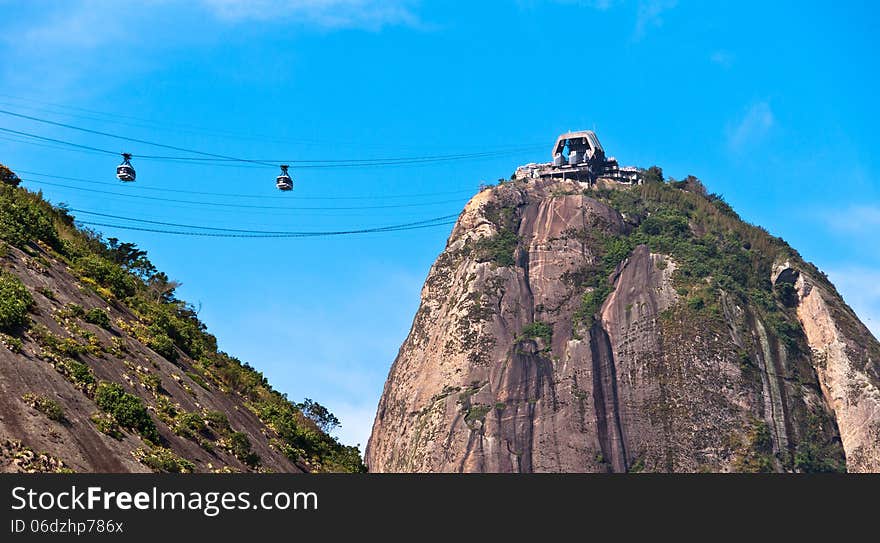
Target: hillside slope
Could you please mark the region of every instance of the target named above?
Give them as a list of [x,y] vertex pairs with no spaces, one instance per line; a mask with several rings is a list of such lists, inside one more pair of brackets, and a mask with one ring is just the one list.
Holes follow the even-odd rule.
[[880,471],[880,346],[822,274],[782,241],[742,221],[721,198],[708,194],[696,178],[665,183],[661,177],[636,187],[602,182],[590,188],[572,181],[518,180],[483,190],[467,204],[423,287],[420,308],[388,376],[366,453],[370,471],[469,472],[511,472]]
[[17,187],[18,177],[0,165],[0,377],[0,471],[142,472],[147,471],[270,471],[275,472],[360,471],[364,468],[356,448],[343,446],[324,431],[338,421],[317,403],[293,404],[270,387],[263,375],[217,349],[216,339],[207,333],[192,307],[174,297],[174,283],[153,267],[142,250],[114,239],[104,241],[95,234],[75,228],[71,217],[62,209],[53,208],[38,195]]

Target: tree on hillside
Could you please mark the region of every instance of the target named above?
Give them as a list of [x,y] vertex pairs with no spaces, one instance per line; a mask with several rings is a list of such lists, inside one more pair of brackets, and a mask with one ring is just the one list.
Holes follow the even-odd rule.
[[16,187],[20,185],[21,179],[17,175],[4,165],[0,164],[0,183],[11,186]]
[[644,183],[662,183],[664,180],[663,169],[655,165],[650,167],[642,172]]
[[321,430],[327,433],[340,426],[340,422],[337,417],[330,412],[327,408],[316,402],[310,399],[306,398],[303,403],[297,405],[304,415],[316,423]]

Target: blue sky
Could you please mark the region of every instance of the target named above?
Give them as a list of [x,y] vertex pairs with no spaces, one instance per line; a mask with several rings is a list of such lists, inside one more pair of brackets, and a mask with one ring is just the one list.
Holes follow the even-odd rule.
[[[554,137],[567,129],[596,128],[605,148],[625,165],[660,165],[669,176],[697,175],[749,220],[782,237],[827,273],[876,335],[880,332],[880,192],[877,177],[878,64],[874,31],[880,22],[875,3],[502,0],[466,3],[395,0],[0,1],[0,108],[110,133],[236,157],[311,159],[345,159],[469,153],[529,146],[520,152],[476,160],[392,167],[292,170],[297,188],[289,195],[274,190],[272,168],[185,164],[135,159],[139,181],[125,187],[114,180],[114,156],[36,146],[0,133],[0,161],[22,172],[26,185],[76,209],[165,222],[263,230],[332,230],[396,224],[456,213],[481,182],[508,176],[519,163],[547,160]],[[344,423],[338,434],[345,442],[365,444],[385,376],[416,311],[422,282],[448,235],[448,226],[393,233],[318,239],[211,239],[103,228],[104,233],[138,243],[161,269],[184,284],[178,293],[196,306],[223,349],[253,364],[293,398],[311,397],[328,406]],[[165,156],[174,152],[0,115],[0,127],[117,151]],[[60,180],[39,174],[67,176],[96,182]]]

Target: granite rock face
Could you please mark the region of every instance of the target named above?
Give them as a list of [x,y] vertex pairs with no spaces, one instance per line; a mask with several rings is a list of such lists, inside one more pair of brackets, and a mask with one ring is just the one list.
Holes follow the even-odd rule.
[[847,454],[847,466],[850,471],[865,472],[880,472],[880,387],[878,383],[878,346],[872,335],[836,294],[830,292],[813,278],[786,262],[774,269],[774,281],[778,283],[787,281],[795,286],[798,298],[797,315],[807,339],[818,375],[824,400],[835,414],[844,448]]
[[674,284],[679,263],[669,254],[651,251],[647,244],[635,244],[611,270],[607,269],[608,239],[625,238],[637,229],[641,219],[621,213],[597,192],[572,181],[510,182],[481,191],[467,204],[423,287],[420,307],[386,381],[366,453],[366,463],[373,472],[454,472],[803,471],[818,465],[865,471],[880,470],[877,342],[830,287],[821,286],[796,264],[781,264],[765,282],[789,281],[796,286],[799,331],[791,345],[780,340],[777,321],[769,322],[765,312],[720,289],[715,316],[704,319]]

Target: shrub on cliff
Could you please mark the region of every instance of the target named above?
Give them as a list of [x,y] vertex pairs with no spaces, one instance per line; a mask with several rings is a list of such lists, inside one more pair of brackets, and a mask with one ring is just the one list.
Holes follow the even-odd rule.
[[84,313],[83,317],[86,322],[97,325],[108,330],[110,327],[110,321],[109,317],[105,311],[99,308],[93,308]]
[[94,399],[99,408],[113,416],[121,427],[137,430],[143,437],[155,442],[160,439],[154,422],[150,417],[142,400],[138,397],[124,391],[120,384],[103,381],[98,384]]
[[50,398],[32,393],[27,393],[22,396],[22,400],[30,406],[46,415],[50,419],[58,422],[62,422],[66,421],[64,410],[58,402]]
[[33,302],[32,296],[28,290],[17,277],[7,273],[0,272],[0,330],[10,331],[25,326],[28,321],[27,313]]
[[118,265],[98,255],[89,254],[79,258],[76,262],[76,269],[85,276],[94,280],[99,284],[107,288],[118,298],[123,299],[131,296],[136,292],[137,284],[135,278],[125,271]]
[[515,250],[519,241],[517,235],[511,230],[503,229],[493,236],[480,239],[476,242],[476,258],[478,262],[492,262],[499,266],[504,267],[513,266],[515,263]]
[[550,324],[540,321],[537,321],[526,324],[521,331],[521,337],[525,339],[538,338],[542,339],[545,345],[549,345],[551,343],[553,330]]
[[54,247],[60,246],[60,240],[54,224],[54,219],[51,206],[36,195],[10,185],[0,184],[0,238],[17,247],[21,248],[31,242],[38,240],[45,242]]

